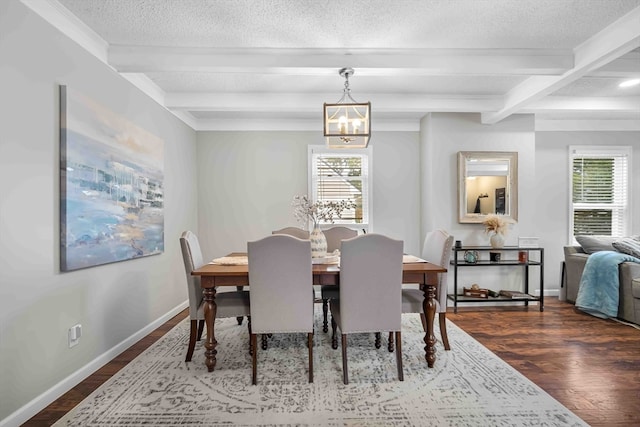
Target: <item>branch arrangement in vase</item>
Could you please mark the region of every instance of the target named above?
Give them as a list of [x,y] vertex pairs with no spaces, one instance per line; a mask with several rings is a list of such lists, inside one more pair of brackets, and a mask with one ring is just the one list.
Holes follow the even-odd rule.
[[342,218],[342,213],[348,209],[355,209],[356,203],[351,200],[329,201],[320,201],[312,202],[306,195],[302,196],[297,196],[294,196],[292,204],[295,219],[299,222],[305,222],[310,221],[315,226],[321,222],[330,223],[334,223],[336,218]]

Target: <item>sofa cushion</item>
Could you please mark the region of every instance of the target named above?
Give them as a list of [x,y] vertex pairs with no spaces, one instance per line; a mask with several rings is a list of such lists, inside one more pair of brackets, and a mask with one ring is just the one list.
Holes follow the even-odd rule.
[[640,241],[632,238],[623,238],[612,243],[613,247],[620,252],[629,255],[633,256],[640,259]]
[[612,244],[616,241],[620,239],[619,237],[605,236],[589,235],[579,235],[575,237],[576,239],[586,253],[591,254],[599,251],[603,251],[607,250],[612,251],[616,250]]
[[634,298],[636,298],[640,299],[640,278],[638,278],[632,280],[632,294]]

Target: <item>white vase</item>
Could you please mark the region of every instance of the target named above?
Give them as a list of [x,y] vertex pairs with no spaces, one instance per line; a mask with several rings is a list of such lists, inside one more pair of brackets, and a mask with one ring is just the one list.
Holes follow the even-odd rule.
[[504,247],[504,237],[503,235],[498,233],[494,233],[490,238],[490,243],[491,247],[495,249]]
[[314,224],[313,230],[311,231],[310,236],[312,258],[319,258],[326,257],[327,253],[327,243],[326,238],[324,234],[320,228],[318,224]]

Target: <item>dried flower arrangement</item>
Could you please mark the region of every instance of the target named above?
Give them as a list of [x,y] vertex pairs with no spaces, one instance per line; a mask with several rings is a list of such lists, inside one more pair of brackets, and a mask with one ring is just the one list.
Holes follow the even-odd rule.
[[509,224],[512,222],[504,217],[499,215],[493,214],[489,214],[482,223],[485,227],[485,232],[488,233],[493,232],[497,234],[504,235],[507,233]]
[[356,204],[351,200],[329,201],[321,201],[311,202],[309,198],[306,196],[295,196],[292,203],[294,211],[294,216],[298,222],[304,222],[311,221],[315,227],[321,221],[334,223],[334,217],[341,218],[344,210],[356,208]]

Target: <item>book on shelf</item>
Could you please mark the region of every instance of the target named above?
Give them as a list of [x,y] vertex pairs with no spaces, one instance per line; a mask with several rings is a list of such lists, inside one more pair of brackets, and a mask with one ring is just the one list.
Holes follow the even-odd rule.
[[499,295],[504,297],[514,299],[531,299],[534,298],[530,295],[523,292],[508,290],[500,290]]

